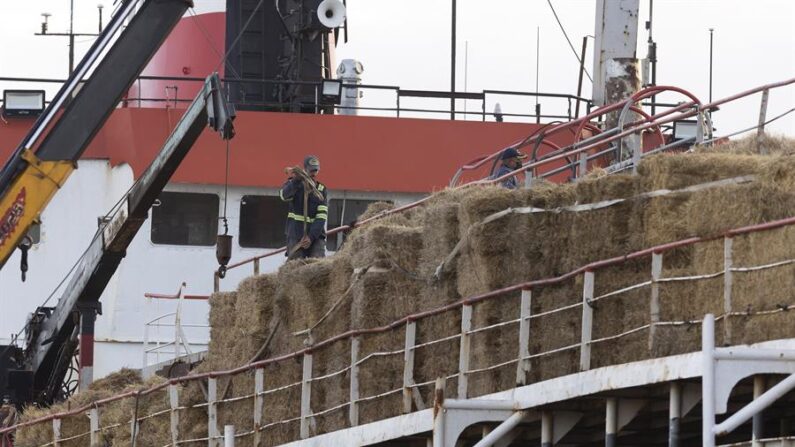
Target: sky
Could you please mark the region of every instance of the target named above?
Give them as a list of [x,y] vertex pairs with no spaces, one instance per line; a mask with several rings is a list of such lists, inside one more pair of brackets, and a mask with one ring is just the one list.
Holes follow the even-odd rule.
[[[654,4],[653,34],[658,46],[657,84],[684,87],[706,102],[709,97],[710,28],[714,28],[713,71],[713,96],[715,100],[763,84],[795,78],[795,2],[788,0],[657,0]],[[556,93],[576,94],[579,64],[567,42],[546,0],[457,0],[457,90],[475,92],[494,90],[536,91]],[[348,0],[349,43],[337,46],[337,59],[356,58],[364,64],[363,82],[367,84],[392,85],[405,89],[450,90],[450,26],[451,0]],[[18,2],[0,1],[0,39],[8,44],[0,45],[0,76],[64,78],[67,65],[67,43],[66,38],[33,36],[40,26],[42,11],[51,13],[50,32],[66,31],[69,17],[67,0],[31,0]],[[584,36],[594,34],[596,0],[550,0],[578,53]],[[754,126],[758,121],[760,94],[722,108],[714,117],[718,135]],[[97,4],[104,4],[106,18],[112,7],[112,0],[75,0],[75,32],[93,32],[97,26]],[[795,107],[795,85],[771,91],[767,115],[768,119]],[[490,96],[485,108],[490,111],[497,100],[505,113],[532,113],[534,100]],[[649,1],[641,0],[637,57],[645,58]],[[362,105],[388,107],[395,104],[394,93],[365,91]],[[770,130],[795,137],[795,112],[770,125]],[[445,108],[450,101],[427,100],[401,101],[401,107]],[[566,112],[566,102],[542,100],[542,113]],[[221,0],[195,0],[198,12],[215,9],[225,3]],[[481,104],[475,101],[459,102],[457,109],[480,110]],[[78,38],[78,56],[89,47],[91,38]],[[593,39],[588,40],[586,67],[591,72]],[[658,100],[677,103],[685,98],[670,94]],[[591,89],[586,78],[582,96],[590,96]],[[21,86],[0,81],[0,89]],[[208,43],[196,42],[197,48]]]

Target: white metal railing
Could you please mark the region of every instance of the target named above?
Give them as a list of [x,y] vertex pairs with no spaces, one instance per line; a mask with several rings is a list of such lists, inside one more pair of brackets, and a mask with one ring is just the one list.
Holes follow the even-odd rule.
[[[145,322],[144,328],[142,369],[145,369],[152,364],[160,364],[162,355],[167,356],[163,360],[176,361],[184,355],[192,356],[191,343],[185,335],[184,328],[204,328],[209,329],[209,324],[184,323],[182,315],[184,300],[207,300],[208,296],[186,295],[183,292],[187,284],[183,282],[175,295],[146,293],[145,297],[147,302],[146,309],[150,310],[153,300],[177,300],[176,311],[159,315]],[[174,337],[166,342],[160,334],[160,328],[170,328]],[[150,357],[155,356],[155,362],[150,364]],[[152,341],[152,332],[153,328],[155,333]]]

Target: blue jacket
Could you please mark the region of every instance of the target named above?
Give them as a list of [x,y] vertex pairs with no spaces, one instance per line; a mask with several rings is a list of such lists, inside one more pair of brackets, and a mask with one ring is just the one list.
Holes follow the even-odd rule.
[[[500,185],[508,189],[518,189],[518,184],[516,176],[514,175],[500,182]],[[500,177],[513,171],[514,170],[503,164],[499,168],[490,178],[495,179]]]
[[286,180],[279,192],[280,199],[288,203],[288,212],[286,230],[287,240],[300,240],[304,235],[304,223],[306,222],[307,234],[313,242],[319,238],[325,238],[325,228],[328,214],[327,197],[328,191],[323,183],[317,182],[317,189],[323,196],[323,201],[310,191],[308,195],[308,204],[305,217],[304,212],[304,184],[300,177]]

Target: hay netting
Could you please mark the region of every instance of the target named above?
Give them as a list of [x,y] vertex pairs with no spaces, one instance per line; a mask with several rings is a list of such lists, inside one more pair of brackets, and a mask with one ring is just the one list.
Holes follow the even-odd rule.
[[[755,155],[754,138],[716,148],[675,155],[658,155],[645,159],[635,175],[606,175],[598,171],[571,185],[540,183],[525,191],[480,186],[439,192],[418,208],[381,218],[351,232],[339,252],[327,259],[289,262],[276,273],[256,276],[243,281],[236,292],[215,294],[211,300],[212,340],[203,371],[225,369],[295,351],[347,331],[383,327],[410,314],[435,309],[458,300],[531,280],[560,276],[589,263],[689,237],[717,237],[712,241],[664,252],[661,278],[701,277],[692,280],[651,283],[651,258],[647,256],[594,271],[593,326],[590,367],[598,367],[699,350],[700,320],[706,312],[724,315],[724,232],[729,229],[795,215],[795,142],[776,139],[761,140],[772,155]],[[517,375],[518,332],[521,295],[518,290],[473,304],[467,396],[477,396],[570,373],[580,371],[580,342],[584,276],[580,274],[532,289],[528,369]],[[403,378],[405,324],[383,332],[362,334],[354,341],[346,338],[312,351],[311,412],[318,413],[309,425],[310,435],[348,427],[352,346],[358,346],[359,424],[401,414],[405,409]],[[735,267],[773,266],[749,271],[733,271],[731,313],[718,321],[718,344],[749,343],[795,335],[789,307],[795,282],[795,229],[787,228],[733,238]],[[446,376],[446,395],[456,397],[461,311],[459,307],[416,321],[416,345],[444,338],[448,340],[415,348],[412,391],[407,396],[412,409],[432,406],[433,380]],[[275,445],[298,438],[303,357],[265,367],[264,445]],[[231,379],[219,378],[219,395],[236,401],[219,406],[219,425],[234,423],[239,433],[253,430],[253,373],[242,373]],[[206,408],[185,410],[192,429],[182,434],[183,438],[206,436]],[[199,385],[182,389],[186,405],[200,405],[205,397]],[[658,289],[660,325],[650,329],[652,288]],[[379,203],[365,214],[374,216],[390,206]],[[240,445],[250,445],[252,436],[239,437]]]

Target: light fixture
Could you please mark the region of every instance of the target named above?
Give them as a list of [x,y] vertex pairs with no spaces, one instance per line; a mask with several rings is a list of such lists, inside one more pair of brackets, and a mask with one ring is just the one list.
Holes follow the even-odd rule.
[[17,117],[38,116],[44,111],[45,105],[45,90],[3,90],[3,115],[7,117]]
[[673,131],[673,139],[676,141],[680,140],[691,139],[695,140],[697,136],[698,126],[698,122],[695,120],[679,120],[674,122]]
[[321,84],[321,99],[323,103],[328,104],[339,104],[341,100],[342,86],[342,81],[334,79],[324,79]]

